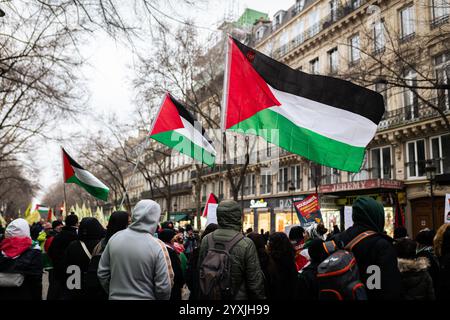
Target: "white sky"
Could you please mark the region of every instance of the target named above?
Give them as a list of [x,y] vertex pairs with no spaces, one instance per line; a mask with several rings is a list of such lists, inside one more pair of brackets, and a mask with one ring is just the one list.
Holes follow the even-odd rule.
[[[90,64],[83,68],[82,73],[86,78],[90,96],[89,104],[95,115],[80,115],[80,119],[70,130],[94,130],[97,125],[95,118],[100,118],[112,113],[116,114],[121,121],[127,121],[134,109],[133,100],[134,94],[131,84],[133,76],[133,53],[122,44],[117,43],[106,35],[98,33],[81,52]],[[294,4],[296,0],[200,0],[198,5],[194,8],[177,7],[173,8],[167,6],[159,8],[163,12],[180,20],[187,18],[193,19],[196,25],[215,30],[219,22],[227,15],[240,16],[246,7],[268,13],[271,18],[278,10],[287,9]],[[62,177],[62,167],[59,145],[53,142],[44,143],[45,152],[39,153],[34,159],[37,166],[41,169],[39,181],[43,187],[34,201],[39,202],[46,188]],[[63,123],[55,129],[55,135],[67,134],[67,123]],[[70,150],[76,151],[75,141],[69,141],[66,146]],[[199,33],[209,33],[204,29],[199,29]],[[76,159],[76,154],[71,155]],[[177,4],[175,0],[171,4]]]

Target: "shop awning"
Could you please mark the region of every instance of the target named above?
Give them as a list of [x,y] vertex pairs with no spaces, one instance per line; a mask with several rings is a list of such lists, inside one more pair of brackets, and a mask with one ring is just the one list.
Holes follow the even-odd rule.
[[171,221],[177,222],[182,221],[189,220],[189,218],[187,214],[183,213],[178,213],[172,214],[172,212],[169,216]]

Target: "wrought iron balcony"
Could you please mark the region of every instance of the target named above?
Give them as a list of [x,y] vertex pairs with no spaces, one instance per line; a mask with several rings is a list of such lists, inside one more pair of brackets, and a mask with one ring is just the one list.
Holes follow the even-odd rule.
[[[425,106],[418,104],[409,106],[392,110],[386,111],[383,117],[378,126],[378,129],[385,129],[397,126],[404,125],[428,119],[433,118],[439,116],[439,112],[429,106]],[[445,108],[443,113],[450,114],[450,110]]]

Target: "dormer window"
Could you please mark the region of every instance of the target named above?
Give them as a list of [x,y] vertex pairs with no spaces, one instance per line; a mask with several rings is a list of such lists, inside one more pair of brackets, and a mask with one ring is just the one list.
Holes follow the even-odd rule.
[[283,12],[281,12],[277,13],[274,17],[273,22],[273,27],[275,28],[280,25],[281,25],[283,16]]
[[256,32],[256,38],[257,40],[261,40],[262,39],[264,35],[265,28],[266,27],[262,26],[258,28]]
[[297,13],[301,11],[302,10],[303,10],[305,4],[305,0],[297,0],[295,6],[295,13]]

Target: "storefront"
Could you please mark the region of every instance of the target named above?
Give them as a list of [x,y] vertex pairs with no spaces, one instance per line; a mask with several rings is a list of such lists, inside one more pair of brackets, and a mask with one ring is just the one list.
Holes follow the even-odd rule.
[[326,185],[319,186],[319,191],[324,199],[326,197],[334,198],[334,208],[330,208],[326,206],[321,207],[325,226],[331,229],[334,222],[342,229],[346,227],[344,221],[344,211],[346,206],[351,207],[356,199],[362,195],[371,197],[383,204],[385,215],[385,230],[389,236],[393,236],[395,220],[396,205],[401,206],[400,211],[405,212],[406,201],[403,182],[394,180],[373,179],[361,181]]

